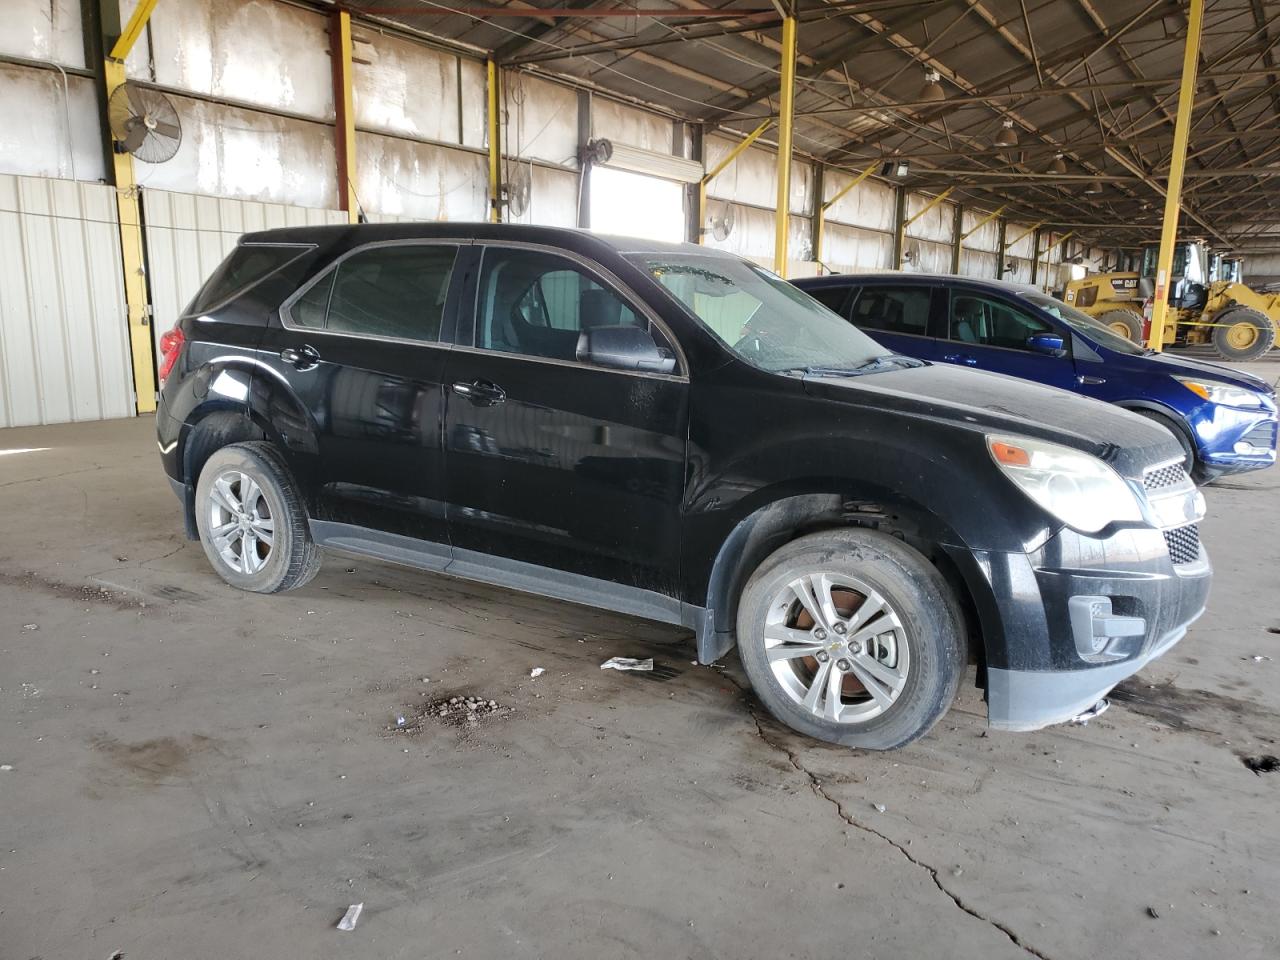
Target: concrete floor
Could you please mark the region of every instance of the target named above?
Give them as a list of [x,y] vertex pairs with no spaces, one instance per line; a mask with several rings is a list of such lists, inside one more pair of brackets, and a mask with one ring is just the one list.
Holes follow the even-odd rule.
[[[1218,572],[1209,611],[1180,646],[1126,687],[1117,706],[1090,726],[989,736],[971,685],[931,737],[896,754],[860,754],[803,740],[772,723],[745,692],[735,660],[723,671],[692,666],[688,636],[677,629],[334,555],[310,587],[276,598],[235,593],[212,574],[198,545],[185,542],[146,420],[0,431],[0,958],[413,957],[792,957],[925,958],[1276,957],[1280,774],[1254,775],[1240,757],[1280,752],[1280,474],[1275,469],[1211,486],[1205,536]],[[505,709],[473,728],[449,726],[424,705],[459,694],[493,698]],[[654,655],[661,668],[654,678],[598,670],[612,655]],[[346,906],[366,904],[355,932],[334,930]],[[1251,366],[1275,380],[1280,364]]]

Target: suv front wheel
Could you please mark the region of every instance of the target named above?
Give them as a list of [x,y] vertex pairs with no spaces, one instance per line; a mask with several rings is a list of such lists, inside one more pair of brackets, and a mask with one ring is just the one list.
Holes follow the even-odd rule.
[[197,526],[204,551],[215,570],[231,585],[250,592],[275,593],[296,588],[310,581],[321,568],[321,555],[310,534],[306,513],[288,469],[278,452],[267,442],[255,441],[231,445],[217,450],[204,465],[196,485],[195,503]]
[[923,556],[893,537],[875,531],[852,529],[811,534],[792,541],[767,558],[747,583],[740,600],[737,624],[739,656],[757,694],[776,719],[807,735],[841,745],[883,750],[897,748],[925,734],[951,706],[967,660],[967,645],[957,601],[941,575]]

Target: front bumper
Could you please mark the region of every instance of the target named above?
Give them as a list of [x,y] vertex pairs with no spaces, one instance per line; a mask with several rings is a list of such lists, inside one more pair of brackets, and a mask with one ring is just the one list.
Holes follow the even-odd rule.
[[987,645],[986,685],[989,725],[1000,730],[1027,731],[1070,720],[1092,707],[1114,686],[1175,646],[1204,610],[1213,574],[1202,545],[1194,561],[1174,565],[1164,535],[1156,529],[1123,529],[1102,540],[1063,530],[1034,553],[985,553],[975,557],[991,591],[984,599],[975,597]]
[[1246,409],[1216,405],[1206,405],[1213,413],[1209,416],[1202,415],[1192,420],[1192,426],[1196,433],[1202,479],[1211,479],[1222,476],[1266,468],[1276,462],[1277,430],[1277,415],[1274,403],[1269,398],[1262,408]]

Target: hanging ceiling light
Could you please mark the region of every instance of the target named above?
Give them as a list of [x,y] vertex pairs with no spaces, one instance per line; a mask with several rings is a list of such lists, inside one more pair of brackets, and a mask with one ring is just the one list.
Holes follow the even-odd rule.
[[919,102],[937,103],[944,101],[946,97],[945,91],[940,83],[941,75],[937,70],[930,69],[925,72],[925,81],[916,97]]
[[994,140],[995,146],[1004,148],[1016,146],[1018,143],[1018,138],[1014,129],[1014,122],[1010,119],[1005,119],[1002,124],[1002,128]]
[[1095,195],[1103,193],[1103,184],[1099,181],[1096,180],[1089,183],[1086,187],[1084,193],[1090,195]]
[[1058,152],[1048,167],[1047,172],[1051,174],[1067,174],[1067,167],[1063,153]]

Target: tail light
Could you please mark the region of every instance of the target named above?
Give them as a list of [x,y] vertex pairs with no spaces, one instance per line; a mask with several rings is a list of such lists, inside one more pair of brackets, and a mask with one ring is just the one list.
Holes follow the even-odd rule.
[[176,326],[161,336],[159,345],[162,354],[158,372],[158,378],[161,385],[165,382],[170,374],[178,358],[185,343],[185,337],[181,329]]

